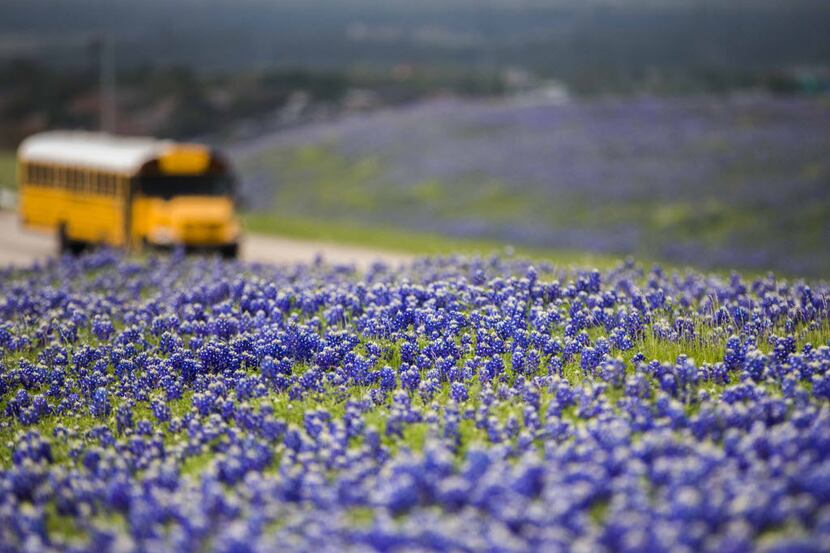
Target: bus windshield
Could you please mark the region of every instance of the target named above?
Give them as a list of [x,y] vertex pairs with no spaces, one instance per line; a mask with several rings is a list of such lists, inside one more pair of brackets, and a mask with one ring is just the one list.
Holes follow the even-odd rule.
[[233,192],[233,185],[231,177],[227,175],[198,175],[192,176],[168,175],[142,177],[139,181],[139,191],[147,196],[168,199],[178,196],[188,195],[215,196],[230,196]]

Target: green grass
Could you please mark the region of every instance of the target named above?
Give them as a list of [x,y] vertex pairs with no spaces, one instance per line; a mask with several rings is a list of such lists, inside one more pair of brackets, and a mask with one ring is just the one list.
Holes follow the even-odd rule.
[[[420,255],[503,253],[507,244],[500,240],[442,236],[435,233],[405,229],[403,220],[462,221],[484,222],[497,233],[511,227],[524,228],[530,223],[542,233],[564,229],[607,234],[633,229],[639,231],[638,248],[630,253],[646,264],[662,257],[668,245],[679,247],[704,247],[715,251],[724,247],[751,247],[760,242],[780,245],[782,235],[791,237],[789,249],[803,253],[820,250],[830,206],[820,201],[784,218],[777,227],[768,225],[770,220],[781,215],[761,206],[733,206],[704,195],[695,200],[663,201],[630,198],[624,201],[600,202],[577,191],[553,201],[526,187],[516,187],[485,174],[466,174],[449,181],[434,178],[404,186],[391,182],[387,171],[390,160],[374,155],[353,160],[336,151],[334,144],[324,142],[317,145],[285,149],[267,150],[239,162],[242,173],[271,178],[276,183],[272,208],[244,216],[249,230],[298,238],[344,243]],[[533,259],[546,259],[558,263],[607,268],[617,263],[619,255],[556,250],[538,247],[517,247],[515,252]],[[740,270],[745,276],[765,271]],[[734,267],[724,267],[719,273],[729,273]]]
[[[457,238],[433,233],[299,216],[284,216],[274,213],[247,213],[242,215],[243,227],[248,232],[335,244],[341,244],[364,247],[382,251],[420,256],[461,255],[473,256],[512,255],[535,262],[547,262],[569,270],[611,269],[624,261],[621,256],[574,250],[517,246],[495,240]],[[766,276],[767,271],[738,270],[731,267],[706,271],[714,276],[725,277],[737,273],[748,279]],[[658,263],[666,270],[685,271],[693,267],[637,256],[637,262],[646,269]],[[778,272],[779,277],[794,276]]]
[[16,162],[15,153],[8,151],[0,151],[0,188],[8,188],[12,189],[16,188]]
[[513,247],[503,242],[491,240],[453,238],[434,233],[401,230],[392,228],[367,226],[303,217],[286,217],[268,214],[252,214],[245,214],[242,220],[247,231],[324,242],[356,245],[394,252],[418,255],[488,255],[496,253],[503,255],[509,250],[517,255],[535,260],[544,260],[560,264],[585,268],[611,268],[620,262],[620,257],[567,250],[561,250],[521,247]]

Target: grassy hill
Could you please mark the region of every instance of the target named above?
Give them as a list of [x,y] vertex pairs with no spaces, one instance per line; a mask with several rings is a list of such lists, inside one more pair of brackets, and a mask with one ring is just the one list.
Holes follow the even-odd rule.
[[790,274],[826,275],[830,269],[830,256],[824,246],[830,230],[830,106],[823,100],[803,99],[694,97],[669,99],[644,98],[585,101],[560,104],[444,101],[354,117],[275,134],[232,149],[243,178],[243,192],[256,211],[250,219],[254,228],[296,232],[307,236],[314,227],[363,230],[330,232],[338,236],[361,234],[369,244],[388,240],[388,229],[551,250],[576,250],[620,256],[628,254],[701,266],[783,271]]

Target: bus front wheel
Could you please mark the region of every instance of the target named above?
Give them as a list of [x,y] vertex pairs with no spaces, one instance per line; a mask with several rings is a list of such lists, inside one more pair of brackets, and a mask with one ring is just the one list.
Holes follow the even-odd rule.
[[221,257],[225,259],[234,260],[238,258],[238,253],[239,247],[238,243],[233,243],[222,246],[220,249]]
[[64,223],[59,225],[57,233],[58,249],[59,256],[67,253],[76,256],[82,253],[86,248],[86,242],[71,239],[68,235],[66,224]]

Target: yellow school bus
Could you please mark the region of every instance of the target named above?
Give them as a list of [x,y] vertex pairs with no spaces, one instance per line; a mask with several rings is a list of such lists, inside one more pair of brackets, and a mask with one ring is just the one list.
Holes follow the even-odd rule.
[[226,257],[237,257],[240,229],[234,207],[234,179],[228,163],[216,152],[205,146],[150,138],[116,136],[100,133],[68,131],[50,131],[33,135],[23,141],[18,150],[19,216],[24,227],[56,232],[61,251],[77,252],[91,245],[107,245],[132,249],[144,246],[173,247],[182,246],[188,249],[217,251]]

